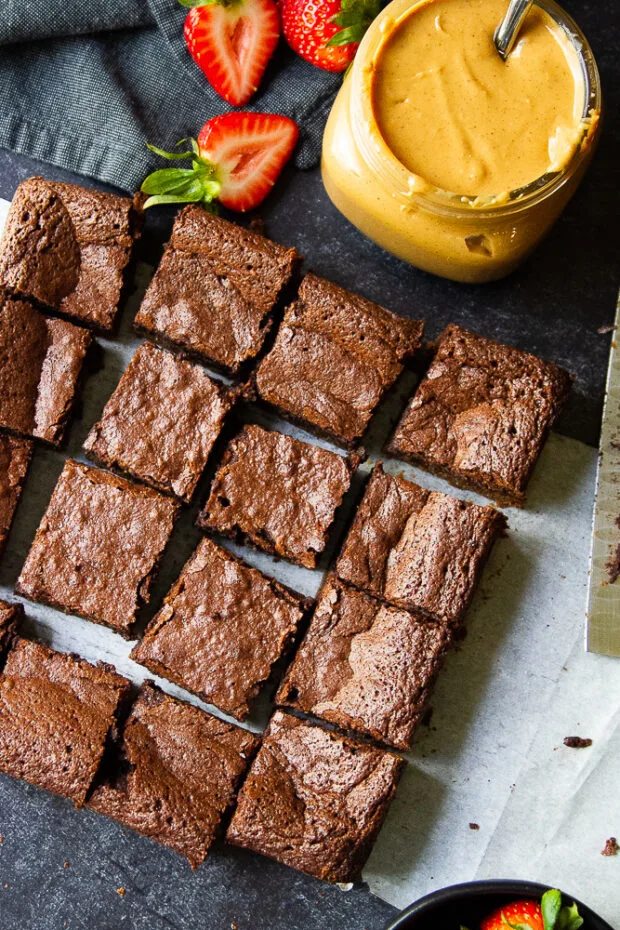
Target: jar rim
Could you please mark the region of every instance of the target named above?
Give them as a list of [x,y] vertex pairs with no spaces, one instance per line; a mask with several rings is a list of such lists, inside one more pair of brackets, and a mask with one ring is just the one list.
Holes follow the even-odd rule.
[[363,39],[355,58],[349,78],[351,82],[352,131],[363,156],[376,171],[390,178],[396,196],[406,204],[429,208],[445,214],[471,216],[472,210],[479,216],[493,217],[526,209],[554,193],[562,187],[581,163],[598,125],[602,103],[602,95],[599,71],[591,48],[584,34],[573,18],[554,0],[534,0],[534,5],[546,12],[563,31],[577,54],[583,79],[583,103],[581,121],[583,132],[566,166],[561,170],[541,176],[525,186],[500,197],[493,195],[480,197],[458,194],[433,185],[419,178],[397,159],[385,140],[378,126],[371,99],[365,88],[365,61],[373,58],[386,40],[383,24],[394,14],[391,10],[398,7],[394,24],[399,24],[414,8],[433,2],[433,0],[392,0],[371,25]]

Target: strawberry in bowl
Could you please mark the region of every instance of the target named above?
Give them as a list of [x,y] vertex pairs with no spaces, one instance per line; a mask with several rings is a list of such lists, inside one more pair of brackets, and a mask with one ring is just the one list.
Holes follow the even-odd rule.
[[543,894],[540,901],[532,900],[523,900],[512,902],[497,909],[482,921],[479,930],[539,930],[578,930],[582,927],[584,922],[578,911],[576,904],[568,905],[563,905],[561,892],[556,889],[550,889]]
[[294,121],[282,115],[247,112],[231,112],[213,118],[205,123],[197,139],[182,140],[177,144],[189,143],[190,149],[171,153],[149,144],[151,151],[168,160],[191,160],[191,168],[164,168],[150,174],[142,184],[141,191],[149,195],[144,205],[145,209],[158,204],[199,202],[214,210],[216,201],[234,211],[244,212],[253,209],[267,196],[292,153],[299,136],[298,128]]

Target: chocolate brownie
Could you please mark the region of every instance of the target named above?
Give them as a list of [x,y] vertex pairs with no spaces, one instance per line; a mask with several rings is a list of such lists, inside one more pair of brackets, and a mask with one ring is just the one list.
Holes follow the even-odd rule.
[[139,201],[73,185],[35,177],[22,182],[17,189],[7,219],[4,236],[0,244],[0,284],[18,296],[27,297],[84,325],[104,331],[112,329],[119,306],[124,277],[141,224]]
[[62,442],[70,412],[76,396],[78,383],[92,338],[88,332],[66,321],[45,317],[28,302],[0,295],[0,428],[23,436],[37,438],[57,446]]
[[300,259],[294,249],[285,248],[260,235],[211,214],[199,206],[191,205],[180,211],[175,221],[170,241],[135,319],[135,329],[157,341],[174,346],[231,373],[236,373],[243,364],[255,358],[262,346],[270,325],[271,314],[281,293],[292,277]]
[[241,561],[208,539],[203,538],[131,655],[134,660],[239,719],[248,714],[251,702],[270,675],[273,665],[288,649],[308,605],[305,599]]
[[450,636],[444,627],[419,614],[381,604],[378,600],[346,586],[334,579],[329,579],[322,589],[308,632],[277,694],[276,703],[293,707],[347,730],[356,731],[401,750],[410,749],[415,729],[424,717],[436,678],[450,644]]
[[377,406],[402,371],[403,364],[420,346],[423,329],[423,322],[406,319],[312,274],[308,274],[302,281],[297,300],[288,308],[273,347],[258,369],[256,383],[258,395],[285,416],[311,430],[350,447],[361,439]]
[[319,878],[334,882],[349,882],[358,879],[383,822],[405,762],[394,754],[339,735],[278,711],[272,717],[261,746],[238,797],[238,804],[227,833],[227,841],[265,855]]
[[523,505],[526,486],[549,431],[559,414],[570,389],[571,377],[556,365],[520,350],[471,333],[454,325],[449,325],[439,338],[434,360],[411,400],[388,446],[388,452],[443,476],[456,485],[478,491],[501,503]]
[[21,496],[32,454],[33,445],[30,441],[0,434],[0,557],[4,548],[17,506]]
[[83,804],[100,764],[108,736],[114,732],[118,713],[128,696],[130,683],[115,672],[112,666],[101,663],[94,666],[76,656],[56,652],[39,643],[18,639],[9,653],[0,682],[0,770],[8,774],[70,799],[78,806]]
[[0,661],[2,660],[17,633],[23,619],[23,607],[17,603],[10,603],[0,600]]
[[456,627],[461,624],[493,543],[505,528],[505,517],[491,506],[482,507],[439,492],[432,492],[402,478],[385,474],[380,462],[374,469],[362,500],[336,565],[336,573],[342,580],[400,607],[421,611],[431,618]]
[[97,423],[93,427],[83,447],[88,455],[106,467],[119,470],[163,492],[173,495],[186,502],[190,501],[227,414],[233,403],[234,395],[209,377],[204,369],[147,342],[137,350]]
[[230,443],[213,481],[210,496],[197,521],[198,527],[233,538],[240,537],[268,552],[276,554],[305,567],[314,568],[326,545],[329,530],[358,463],[354,456],[349,459],[275,431],[269,431],[255,425],[247,425]]
[[119,742],[117,757],[111,771],[102,770],[102,778],[89,800],[89,807],[152,839],[181,853],[195,869],[205,858],[209,848],[220,829],[223,817],[233,802],[238,785],[247,768],[259,740],[252,734],[212,716],[196,707],[166,695],[148,681],[142,687],[133,705]]
[[172,499],[150,489],[68,459],[59,478],[46,512],[38,529],[15,589],[22,596],[94,622],[108,625],[128,637],[140,607],[149,601],[151,587],[161,556],[169,538],[179,507]]

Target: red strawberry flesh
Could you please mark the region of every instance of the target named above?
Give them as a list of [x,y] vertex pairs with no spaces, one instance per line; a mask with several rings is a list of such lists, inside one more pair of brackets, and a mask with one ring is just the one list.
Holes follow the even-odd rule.
[[257,90],[266,67],[275,50],[280,34],[280,19],[278,9],[274,0],[236,0],[231,3],[217,2],[191,9],[185,20],[184,35],[189,52],[218,94],[235,107],[246,103]]

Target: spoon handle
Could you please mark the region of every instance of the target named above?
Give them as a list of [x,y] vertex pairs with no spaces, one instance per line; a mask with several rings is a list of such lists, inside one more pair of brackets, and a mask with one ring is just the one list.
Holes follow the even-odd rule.
[[512,49],[524,20],[527,15],[532,4],[533,0],[510,0],[506,14],[496,31],[494,37],[494,42],[497,50],[502,59],[506,60]]

